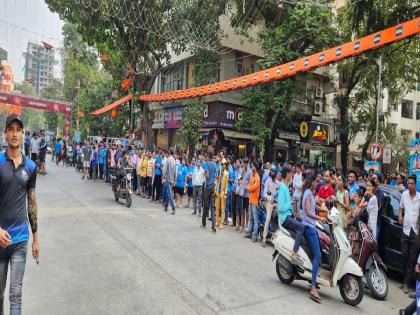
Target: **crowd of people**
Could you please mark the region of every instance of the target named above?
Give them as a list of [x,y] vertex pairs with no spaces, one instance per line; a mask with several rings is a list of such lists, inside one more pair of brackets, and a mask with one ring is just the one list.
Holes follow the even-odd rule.
[[[240,158],[235,159],[221,151],[216,154],[208,153],[197,153],[188,158],[187,154],[165,150],[152,151],[131,146],[123,147],[119,144],[91,143],[87,139],[84,144],[69,144],[76,160],[79,154],[83,165],[82,179],[99,179],[110,183],[110,174],[119,168],[119,161],[124,160],[124,165],[132,168],[133,180],[133,191],[142,198],[162,204],[163,210],[175,215],[177,209],[183,207],[192,209],[192,214],[201,217],[201,226],[204,230],[210,220],[212,233],[231,225],[237,231],[257,243],[260,233],[260,224],[258,218],[258,208],[263,200],[267,218],[262,227],[261,240],[262,246],[266,246],[269,227],[271,219],[278,220],[278,224],[296,231],[295,245],[291,254],[293,263],[302,264],[298,252],[302,239],[306,238],[313,252],[314,279],[320,258],[319,240],[315,227],[315,221],[326,222],[327,204],[333,204],[337,209],[341,218],[341,225],[351,241],[358,237],[351,223],[362,211],[368,218],[368,224],[375,238],[379,240],[381,210],[384,206],[385,198],[383,191],[379,189],[379,183],[395,187],[402,192],[400,208],[399,222],[403,227],[404,234],[401,241],[405,272],[403,289],[406,294],[414,291],[415,268],[419,250],[415,243],[418,233],[418,221],[420,209],[420,194],[416,192],[416,178],[411,176],[406,179],[402,174],[378,174],[372,169],[367,172],[349,171],[346,176],[335,171],[314,169],[299,163],[286,163],[263,162],[252,157]],[[318,301],[319,295],[315,285],[310,288],[311,297]],[[63,156],[63,148],[56,144],[55,151],[57,160]]]

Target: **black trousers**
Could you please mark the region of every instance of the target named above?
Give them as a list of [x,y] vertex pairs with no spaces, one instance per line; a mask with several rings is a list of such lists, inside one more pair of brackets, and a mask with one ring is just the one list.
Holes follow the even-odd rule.
[[215,227],[215,204],[214,206],[215,198],[214,189],[213,187],[209,188],[206,187],[204,191],[204,196],[203,198],[204,202],[204,206],[202,218],[202,225],[206,227],[206,222],[209,211],[210,209],[211,213],[212,229],[216,228]]
[[156,201],[157,201],[160,199],[162,188],[162,179],[161,175],[155,175],[153,183],[152,194],[152,199]]
[[403,263],[404,277],[404,284],[410,288],[415,288],[416,275],[415,274],[415,266],[418,258],[419,250],[416,244],[416,235],[412,228],[410,231],[410,235],[408,236],[403,233],[401,240],[401,246]]
[[236,226],[236,193],[234,192],[232,192],[231,197],[232,198],[231,201],[232,217],[232,222],[233,226]]
[[415,298],[404,310],[405,311],[404,314],[407,315],[412,315],[416,313],[416,309],[417,305],[416,300]]

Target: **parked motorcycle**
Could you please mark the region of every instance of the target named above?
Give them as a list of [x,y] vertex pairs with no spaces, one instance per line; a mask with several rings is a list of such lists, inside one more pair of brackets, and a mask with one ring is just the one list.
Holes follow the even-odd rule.
[[124,168],[124,172],[125,174],[124,178],[121,179],[119,183],[118,184],[117,172],[113,173],[111,176],[112,191],[114,192],[114,197],[117,202],[121,199],[125,199],[125,203],[128,208],[131,207],[132,201],[132,168]]
[[[364,288],[362,280],[363,276],[363,271],[351,257],[352,252],[350,244],[344,231],[340,226],[340,218],[337,209],[333,207],[327,217],[328,224],[328,228],[331,232],[330,237],[330,241],[326,258],[322,260],[318,270],[317,284],[326,285],[332,287],[338,286],[342,297],[345,303],[354,306],[358,305],[362,300],[364,295]],[[295,279],[300,280],[311,280],[312,276],[312,261],[313,255],[311,249],[304,238],[298,253],[303,262],[302,266],[295,265],[291,263],[291,255],[294,243],[294,238],[295,232],[280,226],[278,231],[273,236],[272,241],[275,248],[273,255],[273,261],[277,256],[276,265],[276,271],[280,281],[287,284],[291,284]]]
[[364,218],[357,217],[353,223],[350,229],[349,237],[352,248],[352,257],[362,269],[368,286],[373,297],[379,300],[383,300],[387,297],[388,291],[388,279],[386,274],[387,268],[378,253],[378,249],[377,244],[369,227],[363,219]]

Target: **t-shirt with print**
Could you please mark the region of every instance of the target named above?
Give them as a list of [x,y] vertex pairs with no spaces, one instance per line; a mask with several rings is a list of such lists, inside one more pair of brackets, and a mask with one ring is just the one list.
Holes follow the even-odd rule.
[[176,187],[184,187],[185,183],[185,180],[188,173],[188,170],[186,166],[181,164],[181,165],[178,166],[177,171],[177,178]]

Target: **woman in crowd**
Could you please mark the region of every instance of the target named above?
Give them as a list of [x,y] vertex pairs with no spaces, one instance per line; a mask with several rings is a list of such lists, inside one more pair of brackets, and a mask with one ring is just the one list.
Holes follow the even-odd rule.
[[303,223],[305,226],[304,234],[311,248],[313,254],[312,269],[312,277],[310,291],[310,295],[311,299],[320,304],[321,299],[318,292],[316,288],[316,281],[321,255],[318,236],[316,229],[316,221],[320,221],[326,224],[326,218],[321,217],[316,214],[314,193],[317,185],[317,178],[315,174],[311,172],[307,176],[303,186],[303,195],[301,203],[302,205],[302,209]]
[[337,174],[336,185],[337,187],[335,195],[336,205],[338,212],[339,210],[341,221],[341,225],[344,230],[348,230],[347,229],[349,222],[349,216],[351,215],[350,210],[350,200],[348,192],[345,186],[345,184],[346,180],[344,176],[339,174],[338,176]]

